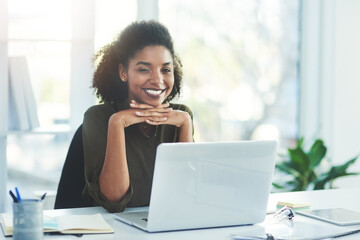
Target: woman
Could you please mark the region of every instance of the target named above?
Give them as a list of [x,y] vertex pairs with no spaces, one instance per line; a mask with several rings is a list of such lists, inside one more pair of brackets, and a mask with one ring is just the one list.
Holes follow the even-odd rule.
[[180,92],[182,76],[181,62],[175,54],[172,39],[166,27],[155,21],[134,22],[128,26],[115,41],[102,48],[95,56],[96,68],[93,80],[93,87],[103,103],[89,108],[84,115],[83,128],[83,135],[85,162],[85,171],[86,185],[83,192],[83,197],[95,205],[101,205],[110,212],[118,212],[123,211],[125,207],[145,206],[149,204],[156,151],[157,146],[164,142],[188,142],[193,141],[192,112],[184,105],[168,103]]

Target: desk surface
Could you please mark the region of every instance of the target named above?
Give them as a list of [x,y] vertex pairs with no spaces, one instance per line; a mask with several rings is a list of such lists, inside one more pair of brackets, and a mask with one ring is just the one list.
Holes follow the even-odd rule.
[[[195,230],[158,233],[148,233],[123,223],[115,219],[112,214],[110,214],[100,207],[92,207],[90,208],[62,209],[63,210],[47,210],[45,214],[55,216],[59,215],[78,214],[87,214],[102,213],[105,220],[112,226],[115,231],[115,234],[91,235],[85,235],[81,238],[73,236],[61,235],[45,235],[44,239],[68,239],[80,239],[84,240],[93,239],[104,239],[102,240],[113,239],[141,240],[144,239],[149,240],[154,239],[158,240],[167,239],[177,240],[178,239],[185,239],[189,240],[194,239],[206,239],[208,240],[231,239],[231,234],[235,234],[247,228],[251,229],[252,226],[216,228],[211,229]],[[340,207],[358,211],[360,212],[360,188],[356,188],[352,189],[323,190],[302,192],[281,193],[271,194],[268,204],[268,211],[275,210],[276,203],[280,200],[283,201],[293,200],[310,202],[312,205],[312,209],[333,208]],[[360,239],[360,234],[356,234],[340,238],[345,240],[352,239]],[[5,239],[12,239],[10,238],[6,238],[0,233],[0,240]]]

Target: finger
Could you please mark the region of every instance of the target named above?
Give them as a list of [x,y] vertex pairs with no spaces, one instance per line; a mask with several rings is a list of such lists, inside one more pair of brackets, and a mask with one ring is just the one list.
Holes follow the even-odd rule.
[[148,124],[155,125],[160,125],[165,123],[167,119],[167,117],[162,118],[157,120],[146,119],[146,121]]
[[148,112],[152,113],[150,112],[164,113],[168,113],[174,110],[171,108],[155,108],[151,109],[144,109],[146,110],[142,112]]
[[163,122],[167,120],[169,118],[165,116],[152,116],[150,117],[146,117],[146,120],[149,120],[155,122]]
[[170,104],[168,103],[164,103],[156,107],[152,106],[153,105],[145,104],[137,103],[136,101],[132,100],[131,99],[130,106],[130,107],[134,108],[147,109],[159,109],[168,108]]
[[173,111],[173,109],[171,108],[163,108],[157,109],[159,108],[155,108],[151,109],[137,109],[137,111],[135,111],[135,114],[138,116],[150,116],[154,115],[155,116],[166,115]]
[[161,108],[166,108],[170,106],[170,103],[167,102],[160,105]]
[[140,104],[136,102],[133,100],[130,102],[130,107],[133,108],[147,109],[151,109],[155,107],[152,106],[147,104]]
[[143,117],[164,117],[164,114],[160,112],[154,111],[136,111],[135,114],[136,116]]

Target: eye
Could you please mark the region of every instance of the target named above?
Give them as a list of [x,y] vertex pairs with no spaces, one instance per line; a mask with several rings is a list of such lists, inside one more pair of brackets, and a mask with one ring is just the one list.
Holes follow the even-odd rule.
[[139,68],[138,71],[141,72],[148,72],[150,70],[146,68]]
[[171,71],[171,69],[169,68],[165,68],[161,70],[165,73],[170,73]]

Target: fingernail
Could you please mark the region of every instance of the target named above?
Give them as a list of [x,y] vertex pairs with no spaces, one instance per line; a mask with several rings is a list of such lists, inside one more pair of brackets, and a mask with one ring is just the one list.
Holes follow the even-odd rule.
[[163,117],[165,118],[162,118],[162,120],[167,120],[167,117]]
[[136,111],[135,114],[138,115],[142,115],[142,112]]

